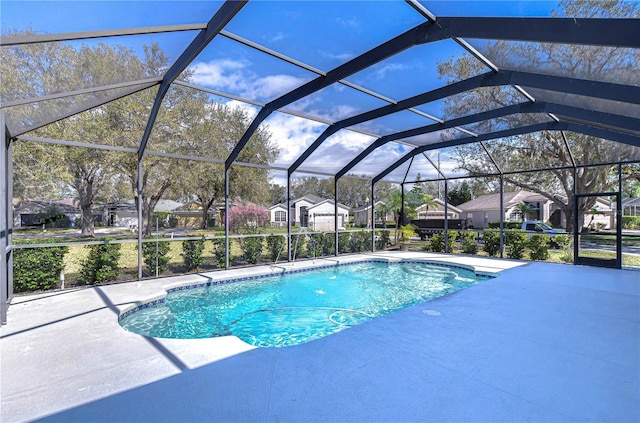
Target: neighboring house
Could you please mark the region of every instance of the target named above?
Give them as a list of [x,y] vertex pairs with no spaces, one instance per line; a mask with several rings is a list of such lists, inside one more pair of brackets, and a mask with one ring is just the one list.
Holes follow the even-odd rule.
[[[444,219],[445,213],[445,202],[437,198],[433,201],[437,204],[430,206],[424,204],[420,206],[415,209],[416,213],[416,219]],[[447,204],[447,213],[448,219],[460,219],[460,213],[463,211],[459,208],[450,204]]]
[[[335,204],[334,200],[325,200],[308,208],[308,227],[315,231],[335,231]],[[338,203],[338,229],[345,229],[348,222],[349,212],[349,207]]]
[[106,226],[119,227],[136,227],[138,222],[137,210],[134,201],[118,201],[107,203],[102,206],[104,210],[105,222]]
[[[198,228],[202,226],[202,221],[203,209],[200,203],[192,201],[185,204],[176,203],[177,207],[171,208],[170,204],[165,205],[166,209],[156,208],[153,212],[165,212],[170,213],[177,227],[196,227]],[[220,211],[220,204],[213,204],[209,209],[207,213],[208,216],[207,221],[207,227],[214,227],[216,223],[222,221],[221,217],[224,213]],[[224,205],[222,205],[222,209],[224,210]]]
[[[550,200],[539,194],[527,191],[516,191],[512,192],[504,192],[503,196],[504,218],[504,222],[515,221],[522,221],[524,217],[529,220],[536,220],[546,222],[551,220],[553,223],[552,216],[555,214],[553,218],[558,220],[553,226],[561,226],[564,220],[564,216]],[[460,219],[467,219],[474,228],[488,228],[490,222],[500,222],[500,194],[487,194],[457,206],[460,211]],[[532,205],[533,211],[525,217],[519,212],[516,206],[522,203]]]
[[[369,203],[353,210],[354,222],[354,226],[359,227],[371,227],[371,204]],[[376,220],[375,218],[376,225],[383,225],[384,223],[389,221],[393,222],[395,218],[393,211],[388,211],[385,216],[383,209],[385,203],[382,201],[377,201],[374,205]]]
[[14,227],[19,227],[40,226],[44,224],[47,228],[68,228],[75,225],[76,220],[81,218],[81,209],[73,204],[73,199],[68,199],[51,202],[47,201],[25,200],[13,199],[13,215]]
[[274,205],[269,208],[270,218],[270,222],[273,227],[283,227],[287,225],[287,218],[288,214],[285,204],[280,203],[275,205]]
[[317,196],[309,194],[298,198],[291,202],[291,206],[292,224],[297,224],[301,227],[309,227],[309,216],[308,212],[309,208],[325,200]]
[[603,198],[598,197],[594,205],[591,210],[597,211],[594,213],[585,213],[584,220],[584,226],[593,229],[610,229],[615,227],[615,218],[614,220],[615,212],[615,203]]
[[625,198],[627,199],[622,199],[621,203],[622,207],[622,216],[640,216],[640,198]]
[[[519,222],[523,220],[533,220],[551,223],[555,227],[562,227],[566,225],[566,218],[558,205],[542,195],[527,191],[506,192],[503,194],[504,222]],[[476,228],[487,228],[490,222],[500,222],[500,194],[490,194],[477,197],[470,201],[456,206],[461,210],[460,218],[470,220],[470,225]],[[585,226],[601,224],[607,229],[612,227],[613,211],[611,202],[603,198],[597,198],[594,208],[599,213],[591,214],[585,214]],[[523,217],[517,207],[521,202],[532,206],[532,211]]]
[[[291,223],[316,231],[335,230],[335,204],[333,200],[326,200],[314,195],[306,195],[296,199],[291,202],[291,209],[288,215],[285,204],[277,204],[270,207],[271,223],[274,226],[286,226],[288,216],[291,216]],[[338,203],[338,228],[345,228],[348,221],[349,209],[347,206]]]

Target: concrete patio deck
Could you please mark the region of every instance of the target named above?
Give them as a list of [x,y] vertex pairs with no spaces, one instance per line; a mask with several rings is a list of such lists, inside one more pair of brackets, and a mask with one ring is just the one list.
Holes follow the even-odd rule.
[[[17,297],[9,309],[8,324],[0,329],[0,369],[1,421],[210,422],[304,421],[343,422],[465,421],[548,421],[640,422],[640,272],[563,265],[419,253],[383,253],[374,256],[415,257],[474,265],[481,271],[499,272],[499,277],[454,294],[414,306],[305,344],[283,348],[254,348],[233,337],[192,340],[151,339],[121,330],[116,316],[136,302],[162,294],[164,287],[180,282],[198,280],[204,276],[194,275]],[[231,270],[232,274],[261,270]]]

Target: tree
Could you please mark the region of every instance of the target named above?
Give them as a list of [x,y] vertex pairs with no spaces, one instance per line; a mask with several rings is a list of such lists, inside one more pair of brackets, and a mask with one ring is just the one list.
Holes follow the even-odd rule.
[[451,188],[448,189],[448,193],[447,202],[453,206],[457,206],[471,200],[472,196],[471,190],[469,184],[466,180],[461,183],[456,184]]
[[535,208],[530,204],[522,202],[515,206],[515,209],[518,210],[521,215],[521,219],[523,223],[527,218],[529,214],[533,212]]
[[[211,103],[199,93],[189,89],[182,99],[178,118],[183,124],[183,128],[175,138],[178,151],[182,154],[223,159],[228,156],[251,122],[246,111],[238,107],[234,108],[218,103]],[[213,204],[224,201],[225,184],[224,165],[198,161],[181,162],[180,176],[176,183],[176,189],[184,197],[197,203],[202,211],[201,229],[207,227],[209,211]],[[233,166],[230,170],[230,197],[239,200],[265,204],[270,200],[267,169],[241,166]],[[263,125],[253,135],[238,157],[238,161],[268,166],[272,164],[280,150],[271,142],[271,134]]]
[[[542,73],[559,74],[577,78],[610,81],[633,84],[637,77],[634,70],[636,58],[625,49],[608,47],[499,41],[487,44],[484,55],[505,67],[518,69],[524,66]],[[525,168],[546,168],[550,166],[572,166],[572,161],[559,132],[543,131],[536,133],[485,143],[487,149],[504,171],[516,171]],[[559,169],[546,172],[524,173],[504,176],[506,182],[540,194],[557,204],[565,214],[569,231],[573,230],[573,169]],[[460,116],[521,102],[523,98],[517,91],[508,87],[473,90],[446,100],[444,107],[447,115]],[[568,142],[577,163],[608,163],[633,159],[634,150],[630,146],[573,133],[567,133]],[[579,1],[561,1],[555,16],[584,17],[627,17],[640,15],[640,6],[636,3],[617,1]],[[616,181],[607,178],[610,166],[577,168],[576,187],[582,193],[606,191]],[[457,148],[459,166],[473,174],[494,173],[496,168],[487,160],[481,159],[486,156],[480,145],[468,145]],[[483,65],[473,58],[465,57],[440,63],[438,69],[441,76],[449,81],[463,79],[484,71]],[[541,117],[533,114],[512,116],[478,123],[471,128],[480,133],[490,132],[499,128],[522,126],[540,121]],[[577,212],[579,224],[583,225],[585,212],[594,206],[595,198],[589,198],[579,204]],[[585,108],[594,108],[593,104],[585,104]]]
[[287,200],[286,193],[286,187],[281,185],[270,183],[269,186],[270,205],[273,205],[281,203],[285,204]]
[[[142,66],[134,52],[123,47],[111,46],[101,43],[93,47],[83,46],[77,49],[68,44],[47,43],[2,49],[1,72],[3,76],[2,98],[33,97],[50,93],[109,84],[118,81],[141,78]],[[86,236],[93,236],[93,208],[94,200],[104,186],[111,173],[109,153],[91,149],[54,146],[38,146],[34,144],[27,149],[18,149],[15,164],[18,196],[32,194],[59,197],[67,194],[67,188],[73,188],[82,213],[81,233]],[[116,138],[108,122],[103,106],[35,130],[34,135],[44,137],[100,144],[108,143]],[[84,104],[89,98],[79,95],[18,108],[12,120],[20,117],[26,126],[53,119]],[[51,194],[31,189],[35,185],[46,187]],[[44,172],[32,171],[34,162],[38,164],[36,168],[45,168]],[[110,95],[103,93],[94,96]]]

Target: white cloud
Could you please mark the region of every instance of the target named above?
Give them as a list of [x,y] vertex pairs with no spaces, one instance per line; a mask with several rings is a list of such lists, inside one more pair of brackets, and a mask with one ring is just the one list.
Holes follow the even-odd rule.
[[286,37],[282,32],[278,32],[277,34],[269,39],[269,41],[273,43],[276,42],[280,41],[286,38]]
[[373,67],[374,71],[373,75],[375,79],[379,80],[384,79],[389,72],[400,71],[405,70],[410,68],[406,64],[396,63],[386,63],[388,64],[378,65]]
[[345,62],[351,59],[356,56],[353,53],[349,52],[340,53],[338,54],[324,51],[320,51],[320,54],[324,57],[334,60],[339,60],[337,61]]
[[257,101],[270,101],[304,83],[306,80],[293,76],[280,74],[276,75],[259,76],[248,68],[249,64],[245,62],[228,59],[219,59],[206,62],[198,62],[192,67],[193,73],[192,79],[194,83],[251,99]]
[[335,19],[335,21],[340,24],[344,26],[354,28],[358,28],[360,25],[360,21],[355,17],[349,18],[351,19],[347,19],[340,17]]

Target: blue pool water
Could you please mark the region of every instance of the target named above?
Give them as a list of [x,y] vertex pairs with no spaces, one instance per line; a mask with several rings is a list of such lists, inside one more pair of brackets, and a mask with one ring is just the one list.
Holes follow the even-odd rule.
[[252,345],[275,347],[294,345],[322,337],[385,314],[445,295],[479,283],[489,278],[461,268],[413,262],[389,263],[377,261],[369,261],[354,264],[334,266],[296,273],[288,273],[231,283],[213,284],[191,289],[169,291],[166,301],[143,307],[123,315],[119,323],[129,331],[147,336],[165,338],[203,338],[233,335]]

